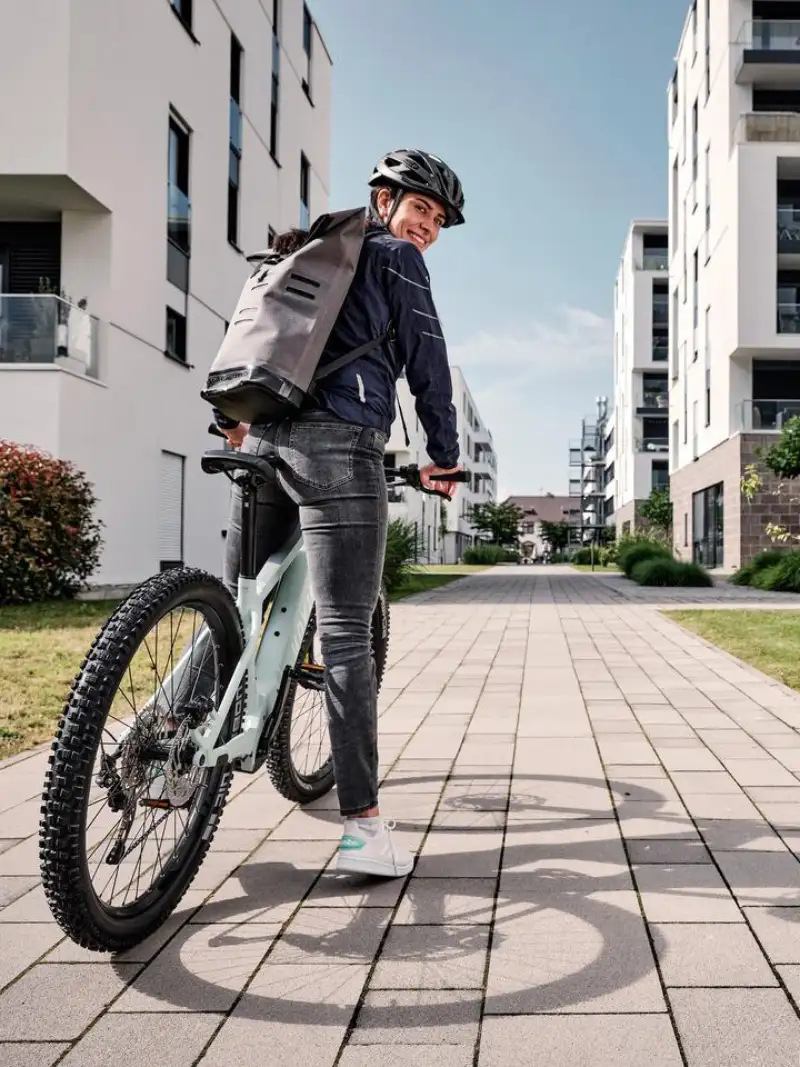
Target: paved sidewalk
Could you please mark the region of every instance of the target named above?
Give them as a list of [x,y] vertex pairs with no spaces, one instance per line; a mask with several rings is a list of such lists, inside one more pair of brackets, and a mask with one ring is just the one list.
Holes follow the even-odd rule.
[[[800,697],[685,632],[659,614],[647,594],[620,579],[539,567],[496,569],[394,608],[391,665],[382,695],[383,807],[420,859],[405,882],[372,883],[327,872],[339,831],[331,796],[313,810],[297,810],[274,794],[265,776],[238,776],[212,852],[176,915],[149,944],[115,960],[80,951],[60,936],[38,886],[36,826],[45,755],[38,753],[0,765],[0,1043],[2,1067],[189,1065],[225,1067],[293,1062],[304,1067],[529,1067],[798,1067],[800,1049]],[[785,597],[723,588],[682,595],[683,600],[768,607],[790,603]]]

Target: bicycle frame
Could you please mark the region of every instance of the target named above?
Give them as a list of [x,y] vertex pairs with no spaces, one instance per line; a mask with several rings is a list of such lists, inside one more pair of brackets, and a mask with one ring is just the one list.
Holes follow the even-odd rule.
[[[237,602],[245,633],[245,646],[219,705],[201,727],[190,734],[196,749],[192,763],[203,768],[214,766],[221,760],[237,762],[237,769],[251,772],[256,769],[256,752],[268,715],[274,712],[283,687],[286,673],[296,663],[307,628],[313,605],[306,552],[299,532],[294,539],[267,560],[256,578],[239,577]],[[220,734],[238,696],[239,687],[246,676],[247,681],[244,699],[244,713],[241,729],[225,743],[218,744]],[[274,590],[275,595],[262,633],[264,603]]]

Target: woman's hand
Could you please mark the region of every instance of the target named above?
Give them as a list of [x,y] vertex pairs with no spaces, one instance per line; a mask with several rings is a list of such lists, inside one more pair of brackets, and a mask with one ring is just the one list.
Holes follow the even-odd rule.
[[435,475],[452,474],[459,472],[463,469],[460,465],[453,468],[443,468],[439,467],[434,464],[430,464],[419,470],[423,488],[443,494],[452,499],[457,487],[457,483],[449,481],[432,481],[431,477]]
[[221,428],[231,446],[235,448],[240,448],[251,426],[245,423],[240,423],[231,429]]

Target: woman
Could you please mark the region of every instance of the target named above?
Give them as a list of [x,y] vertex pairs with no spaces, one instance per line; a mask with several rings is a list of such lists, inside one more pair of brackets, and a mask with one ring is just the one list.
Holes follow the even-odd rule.
[[[285,542],[299,518],[308,556],[321,648],[326,668],[326,699],[335,779],[344,826],[336,865],[338,870],[390,877],[406,875],[414,865],[411,855],[394,841],[378,807],[377,689],[370,644],[370,627],[380,588],[389,516],[382,458],[395,414],[397,377],[404,370],[433,462],[422,471],[424,485],[452,494],[454,483],[431,483],[431,476],[458,470],[459,444],[447,353],[422,256],[437,239],[440,229],[463,223],[463,192],[456,174],[439,158],[418,150],[397,150],[380,159],[372,176],[369,221],[355,277],[331,334],[320,366],[394,328],[394,343],[363,356],[321,381],[311,409],[290,420],[266,425],[233,424],[218,415],[217,420],[231,443],[246,452],[277,451],[282,461],[273,481],[258,492],[257,566]],[[235,490],[226,548],[226,582],[235,593],[240,539],[241,498]],[[277,240],[278,251],[288,252],[305,234],[293,230]]]

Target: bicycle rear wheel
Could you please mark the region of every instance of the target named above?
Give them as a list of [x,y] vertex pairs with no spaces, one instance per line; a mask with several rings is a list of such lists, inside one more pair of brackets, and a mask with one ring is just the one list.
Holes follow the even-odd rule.
[[[146,581],[121,604],[99,633],[74,683],[52,746],[44,788],[40,829],[40,860],[44,890],[54,917],[74,942],[91,950],[120,952],[142,941],[161,925],[185,893],[208,851],[230,787],[231,769],[219,766],[203,770],[193,767],[188,733],[216,709],[244,647],[237,606],[224,586],[210,574],[189,568],[169,570]],[[244,689],[235,702],[221,740],[239,728]]]
[[[267,771],[276,790],[286,799],[302,804],[308,803],[326,794],[335,785],[324,696],[324,667],[320,654],[315,615],[313,610],[295,667],[280,710],[280,723],[269,747],[266,763]],[[371,650],[375,666],[377,689],[381,687],[388,653],[390,618],[388,596],[382,588],[372,619]]]

